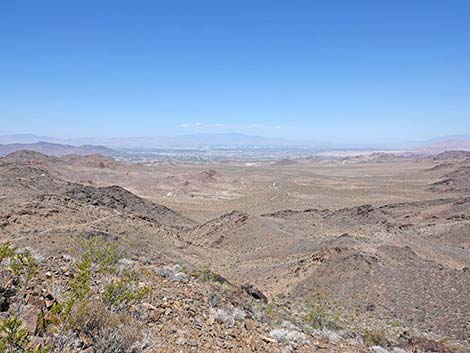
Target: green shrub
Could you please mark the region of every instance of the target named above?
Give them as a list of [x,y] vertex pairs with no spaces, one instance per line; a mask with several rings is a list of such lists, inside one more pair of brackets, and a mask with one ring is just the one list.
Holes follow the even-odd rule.
[[[51,346],[32,347],[30,334],[17,316],[12,315],[0,324],[0,353],[38,353],[59,352],[74,349],[74,340],[78,333],[91,337],[94,350],[101,353],[132,352],[140,352],[143,327],[128,313],[120,310],[140,301],[149,294],[151,288],[141,287],[137,273],[125,272],[118,272],[117,265],[122,255],[116,244],[102,239],[93,239],[80,244],[80,259],[73,267],[73,275],[67,284],[67,290],[62,298],[52,306],[46,314],[41,311],[38,317],[39,322],[37,334],[43,337],[48,336],[52,338]],[[30,250],[19,251],[8,242],[0,244],[0,263],[8,259],[4,268],[19,277],[18,287],[20,291],[27,288],[28,282],[38,270],[38,266]]]
[[205,265],[199,270],[194,273],[193,272],[194,277],[201,279],[202,281],[209,282],[216,282],[219,277],[218,275],[209,268],[209,266]]
[[12,246],[8,240],[0,246],[0,263],[2,263],[5,259],[9,259],[9,268],[15,275],[19,276],[24,275],[28,280],[36,273],[38,266],[34,257],[28,249],[18,250],[17,247]]
[[112,310],[116,310],[123,304],[131,304],[141,300],[149,294],[150,289],[146,287],[142,288],[139,288],[139,282],[137,276],[132,274],[126,274],[121,277],[111,280],[111,283],[105,286],[102,298],[103,303]]
[[8,241],[0,245],[0,263],[2,263],[4,259],[10,258],[14,256],[16,252],[16,248],[10,245],[12,244]]
[[77,299],[82,299],[89,295],[91,291],[91,284],[92,274],[91,270],[92,264],[88,258],[84,258],[82,261],[77,264],[75,269],[76,271],[75,276],[69,281],[68,285],[70,288],[72,296]]
[[87,261],[91,264],[97,266],[99,271],[103,273],[114,273],[118,262],[123,256],[116,243],[108,241],[98,238],[94,238],[89,240],[85,241],[80,244],[81,258],[82,256],[83,261]]
[[14,315],[3,321],[0,327],[0,331],[4,337],[0,340],[2,349],[1,352],[27,352],[30,341],[29,334],[28,330],[22,326],[21,320],[15,315]]
[[28,330],[22,326],[22,322],[16,315],[12,315],[0,324],[0,352],[5,353],[48,353],[52,349],[48,346],[44,347],[40,345],[36,348],[32,346],[30,339]]
[[271,322],[274,322],[278,320],[279,318],[279,312],[278,312],[275,304],[274,303],[270,303],[265,306],[265,315],[267,320]]
[[16,251],[14,255],[10,257],[10,267],[13,272],[19,276],[24,274],[26,281],[29,281],[37,271],[38,266],[34,258],[29,250],[26,249],[22,251]]
[[330,294],[326,293],[318,293],[315,297],[307,302],[308,309],[304,317],[304,321],[310,325],[315,329],[321,329],[325,328],[330,329],[338,329],[341,316],[338,304],[333,301]]
[[[118,250],[116,245],[101,239],[92,239],[79,243],[81,261],[75,264],[74,272],[74,276],[68,283],[69,290],[68,297],[63,303],[56,303],[51,310],[54,315],[52,322],[56,326],[60,327],[60,331],[73,328],[77,315],[81,315],[84,310],[85,303],[91,296],[93,292],[92,287],[93,272],[92,268],[95,264],[102,273],[111,273],[115,271],[115,266],[120,258]],[[70,314],[74,311],[74,315]]]

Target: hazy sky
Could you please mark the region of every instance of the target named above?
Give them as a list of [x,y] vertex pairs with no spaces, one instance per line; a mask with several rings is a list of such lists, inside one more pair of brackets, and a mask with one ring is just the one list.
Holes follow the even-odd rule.
[[18,1],[0,1],[0,134],[27,132],[56,136],[127,136],[170,135],[200,132],[234,132],[324,141],[365,143],[424,139],[440,135],[470,133],[470,0],[320,1],[199,0],[177,1],[100,1]]

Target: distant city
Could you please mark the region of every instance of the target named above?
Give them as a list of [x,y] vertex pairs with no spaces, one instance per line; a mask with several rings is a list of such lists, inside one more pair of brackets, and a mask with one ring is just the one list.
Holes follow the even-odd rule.
[[114,138],[62,138],[39,136],[32,134],[0,135],[0,156],[19,150],[27,149],[55,156],[61,156],[69,154],[85,155],[90,154],[100,154],[113,157],[118,160],[132,162],[150,163],[154,161],[170,160],[188,161],[255,160],[276,160],[284,158],[307,158],[311,156],[322,156],[330,158],[336,158],[378,152],[383,152],[401,155],[413,153],[418,154],[438,153],[447,150],[470,150],[470,135],[446,136],[424,141],[419,141],[404,143],[391,143],[380,145],[368,145],[305,143],[264,137],[230,133],[232,134],[199,134],[170,137],[136,137]]

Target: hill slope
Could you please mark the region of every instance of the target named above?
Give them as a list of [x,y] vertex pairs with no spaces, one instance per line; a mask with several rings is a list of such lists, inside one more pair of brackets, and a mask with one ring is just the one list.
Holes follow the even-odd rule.
[[98,154],[107,155],[116,155],[119,153],[107,147],[100,146],[88,145],[77,146],[67,145],[45,142],[36,142],[38,143],[26,144],[8,144],[0,145],[0,156],[4,156],[10,153],[22,150],[27,150],[31,151],[38,152],[51,156],[61,156],[73,154],[82,155]]

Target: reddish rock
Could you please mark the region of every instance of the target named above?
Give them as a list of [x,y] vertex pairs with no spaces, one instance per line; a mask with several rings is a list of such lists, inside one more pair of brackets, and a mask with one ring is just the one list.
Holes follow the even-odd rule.
[[29,305],[24,306],[22,309],[21,313],[19,314],[19,318],[22,322],[25,328],[29,331],[32,336],[36,333],[38,326],[40,310],[41,309],[33,305],[27,304]]

